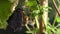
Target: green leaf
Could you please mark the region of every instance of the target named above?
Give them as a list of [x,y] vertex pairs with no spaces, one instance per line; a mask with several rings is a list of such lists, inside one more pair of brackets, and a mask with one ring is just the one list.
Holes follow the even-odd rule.
[[52,34],[51,30],[49,30],[48,29],[47,34]]
[[37,16],[40,11],[38,10],[33,10],[30,16],[32,16],[32,18],[36,16],[36,14]]
[[26,33],[34,33],[31,31],[26,31]]
[[32,7],[30,6],[35,6],[36,5],[35,1],[30,1],[26,2],[26,5]]
[[11,3],[9,2],[7,1],[9,0],[1,0],[0,3],[0,28],[5,28],[7,25],[7,20],[11,13],[10,10]]
[[60,23],[60,17],[58,17],[56,18],[58,23]]
[[60,34],[60,29],[57,29],[57,30],[56,34]]
[[7,0],[11,3],[13,3],[15,1],[13,0]]

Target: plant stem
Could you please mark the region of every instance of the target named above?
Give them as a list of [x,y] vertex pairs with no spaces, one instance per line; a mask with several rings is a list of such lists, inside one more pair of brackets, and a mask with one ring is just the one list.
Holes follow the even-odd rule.
[[39,23],[37,18],[39,17],[37,16],[35,16],[35,19],[38,30],[39,28]]
[[56,20],[56,19],[58,15],[57,12],[54,20],[53,25],[54,27]]
[[[43,14],[40,19],[42,20],[40,23],[40,34],[42,34],[43,33],[43,30],[45,26],[46,26],[46,32],[47,32],[47,22],[48,22],[48,8],[44,9],[44,7],[48,7],[48,0],[41,0],[41,6],[43,6]],[[42,27],[42,30],[41,30]],[[46,25],[44,26],[44,25]],[[43,21],[43,22],[42,21]],[[41,25],[42,24],[42,25]]]

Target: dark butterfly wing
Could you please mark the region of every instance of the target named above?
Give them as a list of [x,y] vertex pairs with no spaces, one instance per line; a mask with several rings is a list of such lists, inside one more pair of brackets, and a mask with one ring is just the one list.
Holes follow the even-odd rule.
[[15,30],[19,30],[17,29],[22,28],[23,21],[23,17],[22,14],[23,10],[19,8],[18,9],[17,8],[9,18],[7,21],[9,26]]

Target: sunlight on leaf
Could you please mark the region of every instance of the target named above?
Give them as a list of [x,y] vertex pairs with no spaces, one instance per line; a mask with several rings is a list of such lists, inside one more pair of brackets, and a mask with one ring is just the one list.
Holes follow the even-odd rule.
[[60,24],[60,17],[57,17],[57,22],[59,22]]
[[60,29],[57,29],[57,33],[55,34],[60,34]]
[[36,5],[35,2],[36,1],[30,1],[26,2],[26,5],[31,7],[32,6]]

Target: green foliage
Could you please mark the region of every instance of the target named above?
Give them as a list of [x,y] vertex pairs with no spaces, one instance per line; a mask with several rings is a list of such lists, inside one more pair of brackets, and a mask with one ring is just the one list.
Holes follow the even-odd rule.
[[26,33],[31,34],[29,33],[34,34],[38,34],[38,28],[33,29],[35,30],[30,31],[26,31]]
[[13,0],[7,0],[11,3],[13,3],[15,1]]
[[[41,15],[42,15],[44,10],[47,11],[44,9],[48,9],[49,7],[42,6],[38,3],[40,3],[39,0],[33,0],[35,1],[29,0],[31,1],[28,1],[24,4],[29,7],[30,10],[31,8],[31,12],[30,17],[35,20],[35,22],[38,30],[39,28],[39,21],[38,20]],[[30,33],[32,31],[34,33],[35,30],[35,34],[36,33],[37,34],[37,33],[36,29],[34,30],[28,31]]]
[[60,27],[58,30],[57,28],[56,34],[60,34]]
[[[39,4],[40,2],[39,2],[40,0],[29,0],[28,2],[25,3],[25,5],[29,7],[29,9],[31,9],[31,13],[30,16],[31,18],[34,19],[37,27],[34,29],[30,31],[26,31],[26,33],[28,33],[28,34],[31,33],[31,34],[34,34],[35,33],[38,34],[38,31],[39,31],[39,22],[38,22],[38,19],[40,15],[42,15],[43,14],[43,12],[45,9],[50,9],[49,7],[53,8],[50,11],[51,12],[51,15],[49,15],[49,18],[51,18],[52,21],[52,18],[51,17],[54,17],[53,15],[55,15],[55,13],[54,12],[55,12],[55,10],[54,7],[52,6],[52,4],[51,4],[51,0],[49,0],[50,1],[50,3],[49,3],[49,7],[40,6],[40,4]],[[2,0],[0,1],[0,30],[1,28],[6,28],[7,25],[7,22],[6,22],[11,13],[10,11],[10,7],[12,2],[13,3],[14,0]],[[45,31],[46,34],[52,34],[52,32],[56,32],[56,34],[60,34],[60,28],[56,28],[60,26],[60,17],[56,17],[56,21],[55,22],[57,21],[59,23],[56,27],[55,24],[53,22],[54,26],[49,23],[47,24],[47,27],[46,26],[43,26],[47,28],[47,31]],[[26,15],[28,13],[28,10],[27,10],[28,8],[25,10],[26,11]],[[8,2],[8,1],[10,1]],[[59,0],[58,0],[59,1]],[[54,12],[53,11],[54,11]],[[53,14],[52,14],[53,13]],[[54,20],[53,20],[54,21]]]
[[32,6],[36,5],[35,2],[36,1],[30,1],[26,2],[27,7],[28,6]]
[[37,14],[41,11],[39,10],[33,10],[31,14],[32,17],[35,17],[37,15],[39,15]]
[[[37,15],[39,16],[43,14],[43,12],[45,9],[50,9],[50,7],[53,8],[51,9],[52,10],[51,13],[53,13],[53,15],[51,14],[54,17],[53,15],[56,15],[56,13],[53,13],[53,10],[55,12],[55,10],[53,6],[50,6],[50,4],[49,5],[50,7],[44,7],[44,6],[41,6],[39,4],[37,4],[37,2],[35,3],[34,2],[28,2],[28,3],[26,3],[28,7],[29,5],[30,9],[33,9],[31,13],[32,18],[35,18]],[[52,34],[52,33],[57,33],[58,34],[60,32],[57,30],[58,28],[57,27],[60,26],[59,24],[57,26],[55,26],[55,23],[51,23],[54,24],[54,26],[49,23],[46,28],[47,29],[47,31],[45,31],[45,34]],[[59,22],[60,23],[60,17],[57,17],[57,22]],[[37,21],[38,21],[38,17],[37,18],[36,24],[38,29],[40,29],[38,28],[39,25],[37,25],[38,22]],[[33,8],[36,7],[37,9],[33,9]],[[50,14],[49,17],[51,18]],[[32,6],[35,6],[32,8]],[[36,5],[33,4],[36,4]],[[36,1],[36,0],[35,0]],[[50,2],[51,2],[51,1]],[[31,3],[31,4],[30,3]],[[52,4],[51,4],[52,5]],[[54,21],[54,20],[53,20]],[[56,21],[55,21],[56,22]],[[36,30],[35,31],[36,31]]]
[[29,1],[25,3],[27,7],[28,5],[32,10],[37,9],[37,5],[36,1],[30,1],[32,0]]
[[6,0],[1,0],[0,3],[0,28],[6,28],[7,24],[7,22],[6,22],[11,12],[10,11],[10,7],[11,3],[10,3]]
[[58,23],[60,23],[60,17],[59,16],[56,18]]

